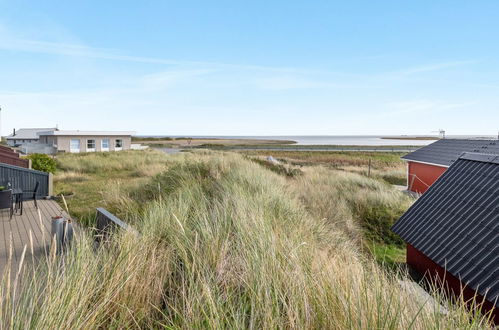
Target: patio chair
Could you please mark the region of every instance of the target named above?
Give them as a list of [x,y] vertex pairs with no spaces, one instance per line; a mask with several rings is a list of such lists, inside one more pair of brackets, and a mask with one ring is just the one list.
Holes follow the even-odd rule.
[[10,215],[9,219],[12,219],[13,213],[14,212],[13,205],[12,190],[2,190],[4,191],[0,191],[0,210],[7,209],[9,209],[10,213]]
[[37,194],[39,186],[39,182],[37,181],[35,185],[35,186],[34,190],[23,190],[23,194],[29,194],[31,197],[31,193],[34,201],[35,207],[38,208],[37,201]]

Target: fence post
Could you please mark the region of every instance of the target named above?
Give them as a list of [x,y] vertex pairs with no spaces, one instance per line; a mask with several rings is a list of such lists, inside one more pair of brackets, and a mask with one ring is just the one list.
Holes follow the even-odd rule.
[[48,196],[53,196],[53,174],[49,172],[48,179]]

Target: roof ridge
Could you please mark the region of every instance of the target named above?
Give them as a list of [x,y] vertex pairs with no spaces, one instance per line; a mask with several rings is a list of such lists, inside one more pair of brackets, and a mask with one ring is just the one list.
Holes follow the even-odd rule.
[[36,128],[20,128],[15,131],[26,130],[33,130],[48,129],[57,129],[54,127],[40,127]]
[[[492,154],[499,155],[499,140],[484,140],[480,139],[476,140],[464,139],[442,139],[430,144],[422,147],[400,158],[409,161],[426,163],[447,167],[453,164],[461,156],[463,152]],[[485,162],[489,160],[481,160]]]
[[463,152],[459,158],[459,159],[475,161],[488,163],[499,164],[499,154],[493,154],[470,152]]

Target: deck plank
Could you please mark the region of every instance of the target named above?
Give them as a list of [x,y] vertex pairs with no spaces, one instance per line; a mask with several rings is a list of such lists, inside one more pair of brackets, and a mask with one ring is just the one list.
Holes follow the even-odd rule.
[[[52,217],[63,215],[67,217],[66,213],[54,200],[39,200],[38,202],[41,218],[41,222],[33,201],[28,201],[24,202],[24,210],[23,215],[18,214],[14,214],[12,220],[9,220],[9,213],[3,209],[0,213],[0,238],[2,241],[0,244],[0,276],[3,272],[8,262],[10,245],[12,242],[13,250],[12,266],[16,270],[19,264],[25,245],[27,248],[25,259],[36,259],[43,256],[50,251],[50,237]],[[31,231],[32,244],[30,240],[30,233]],[[33,257],[31,251],[35,251]]]

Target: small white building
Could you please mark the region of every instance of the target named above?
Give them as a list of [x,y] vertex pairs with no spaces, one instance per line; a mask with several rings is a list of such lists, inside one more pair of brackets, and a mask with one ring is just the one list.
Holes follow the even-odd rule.
[[6,137],[6,141],[9,146],[13,147],[17,147],[21,146],[25,144],[38,143],[39,139],[38,133],[43,132],[56,131],[58,128],[26,128],[18,130],[14,129],[12,134]]
[[49,130],[51,131],[38,132],[38,143],[49,147],[53,147],[56,152],[69,152],[73,153],[86,152],[101,152],[112,151],[131,150],[131,138],[134,132],[124,131],[77,131]]

